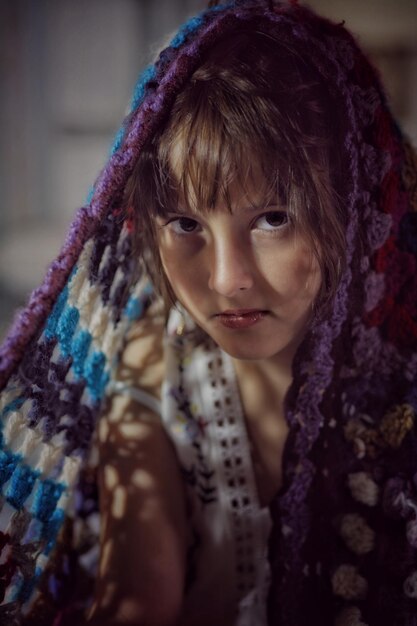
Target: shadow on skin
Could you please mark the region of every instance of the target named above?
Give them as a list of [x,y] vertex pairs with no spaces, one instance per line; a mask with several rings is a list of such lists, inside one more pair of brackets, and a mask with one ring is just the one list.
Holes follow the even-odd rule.
[[[138,626],[143,623],[149,626],[177,625],[181,608],[185,561],[185,501],[181,475],[172,445],[165,433],[158,416],[125,395],[117,395],[109,399],[109,406],[99,425],[99,442],[100,458],[99,475],[101,526],[100,536],[101,552],[95,599],[87,619],[88,626]],[[127,384],[139,387],[155,396],[159,395],[163,374],[163,364],[160,325],[145,319],[132,333],[122,359],[118,379]]]

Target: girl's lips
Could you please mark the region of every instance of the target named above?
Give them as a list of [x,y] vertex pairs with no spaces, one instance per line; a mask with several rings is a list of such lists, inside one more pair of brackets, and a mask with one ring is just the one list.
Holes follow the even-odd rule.
[[217,315],[223,315],[240,316],[248,314],[257,313],[266,313],[266,311],[258,309],[248,308],[244,308],[240,309],[233,309],[222,311],[223,312]]
[[233,329],[244,329],[252,326],[259,322],[267,316],[268,312],[263,310],[249,309],[240,309],[238,310],[228,310],[216,315],[216,317],[223,326]]

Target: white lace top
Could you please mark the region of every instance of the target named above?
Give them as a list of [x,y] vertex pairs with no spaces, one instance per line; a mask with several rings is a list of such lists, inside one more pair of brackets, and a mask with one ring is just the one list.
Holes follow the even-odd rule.
[[[193,539],[189,557],[189,577],[181,626],[266,626],[266,601],[270,575],[267,554],[267,546],[271,523],[269,510],[260,506],[252,464],[248,436],[231,358],[212,343],[196,344],[193,332],[177,333],[183,324],[180,314],[174,309],[169,319],[164,348],[166,363],[166,375],[162,390],[160,413],[167,432],[175,447],[185,480],[189,502],[189,513]],[[158,408],[154,399],[136,389],[134,397],[154,411]]]

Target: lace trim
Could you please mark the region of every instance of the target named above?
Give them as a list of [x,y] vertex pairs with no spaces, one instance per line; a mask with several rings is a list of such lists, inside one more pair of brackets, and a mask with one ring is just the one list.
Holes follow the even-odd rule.
[[[212,349],[204,352],[204,359],[202,363],[207,378],[202,390],[203,400],[211,416],[210,427],[213,447],[217,454],[222,485],[225,493],[235,541],[236,569],[236,578],[238,597],[243,600],[251,591],[251,605],[255,602],[265,602],[266,589],[269,581],[269,568],[266,552],[266,540],[270,525],[269,510],[261,509],[253,469],[247,432],[233,365],[231,358],[219,349]],[[242,603],[247,604],[247,598]]]

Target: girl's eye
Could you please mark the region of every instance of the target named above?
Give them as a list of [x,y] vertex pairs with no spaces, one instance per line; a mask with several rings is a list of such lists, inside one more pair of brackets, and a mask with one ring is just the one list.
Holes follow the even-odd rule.
[[199,229],[199,223],[195,220],[191,218],[187,217],[180,217],[169,220],[168,224],[173,231],[177,234],[192,233]]
[[288,224],[288,214],[284,211],[271,211],[264,214],[257,219],[255,223],[257,229],[268,231],[275,231],[282,228]]

